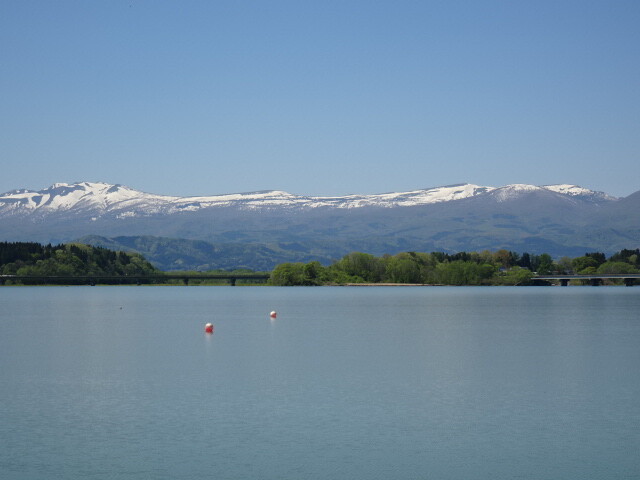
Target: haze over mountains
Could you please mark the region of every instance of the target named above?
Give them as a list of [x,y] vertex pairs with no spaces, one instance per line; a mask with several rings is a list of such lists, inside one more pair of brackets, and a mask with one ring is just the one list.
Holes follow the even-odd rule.
[[640,244],[640,191],[621,199],[573,185],[534,186],[521,184],[496,187],[463,184],[397,193],[319,197],[295,195],[280,190],[195,197],[177,197],[144,193],[124,186],[101,183],[82,182],[71,184],[59,183],[41,191],[15,190],[0,195],[0,241],[32,241],[57,243],[78,240],[112,248],[138,251],[162,269],[202,269],[244,267],[267,270],[281,262],[319,260],[325,264],[354,250],[379,255],[404,251],[442,251],[451,252],[506,248],[517,252],[548,253],[554,256],[581,255],[588,251],[601,251],[609,254],[624,248],[638,248]]

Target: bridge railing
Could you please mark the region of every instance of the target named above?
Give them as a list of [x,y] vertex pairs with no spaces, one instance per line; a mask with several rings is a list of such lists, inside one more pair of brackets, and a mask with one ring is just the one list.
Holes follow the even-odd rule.
[[549,274],[551,275],[538,275],[531,277],[535,284],[536,281],[542,282],[555,281],[559,281],[561,286],[568,286],[570,281],[581,281],[596,286],[601,285],[606,280],[622,280],[626,286],[633,286],[640,278],[640,274],[587,274],[583,275],[579,274],[571,275]]
[[569,275],[561,274],[549,274],[547,275],[536,275],[532,278],[535,279],[588,279],[598,278],[607,279],[607,278],[614,279],[620,279],[629,278],[640,279],[640,274],[576,274]]

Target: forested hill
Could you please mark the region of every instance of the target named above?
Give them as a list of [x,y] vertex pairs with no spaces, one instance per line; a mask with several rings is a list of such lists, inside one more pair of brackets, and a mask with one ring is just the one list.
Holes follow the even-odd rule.
[[161,273],[139,254],[112,251],[108,249],[80,244],[43,245],[35,242],[0,242],[0,274],[6,275],[135,275],[156,274]]

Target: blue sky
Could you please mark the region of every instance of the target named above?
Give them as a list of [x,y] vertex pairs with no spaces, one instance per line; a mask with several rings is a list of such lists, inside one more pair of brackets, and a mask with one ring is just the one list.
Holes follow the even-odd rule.
[[41,189],[55,182],[98,181],[123,184],[152,193],[198,195],[277,189],[299,194],[330,195],[400,191],[466,182],[484,185],[572,183],[624,197],[640,189],[640,4],[637,0],[473,1],[312,1],[64,1],[1,0],[0,5],[0,192],[18,188]]

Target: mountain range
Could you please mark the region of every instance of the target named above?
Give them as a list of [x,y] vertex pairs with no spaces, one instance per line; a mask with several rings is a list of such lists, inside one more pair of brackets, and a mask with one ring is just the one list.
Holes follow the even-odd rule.
[[179,197],[144,193],[125,186],[102,183],[81,182],[72,184],[60,183],[39,191],[15,190],[0,195],[0,241],[78,242],[138,252],[162,269],[191,269],[238,268],[269,269],[281,262],[318,260],[326,264],[354,250],[379,255],[404,251],[471,251],[506,249],[522,252],[577,256],[589,251],[600,251],[609,254],[624,248],[638,248],[640,244],[640,191],[622,199],[574,185],[555,185],[537,186],[520,184],[495,187],[461,184],[397,193],[327,197],[293,195],[283,191],[266,191],[208,196]]

